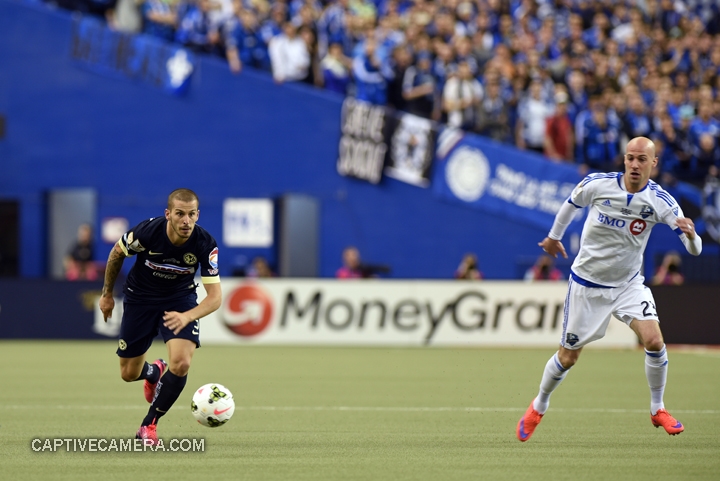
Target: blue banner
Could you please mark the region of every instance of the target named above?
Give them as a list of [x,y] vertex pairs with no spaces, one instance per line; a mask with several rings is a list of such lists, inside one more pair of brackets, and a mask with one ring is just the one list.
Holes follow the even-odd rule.
[[[102,289],[102,282],[76,281],[78,282],[54,281],[43,279],[24,279],[2,278],[0,282],[0,339],[108,339],[108,336],[97,333],[93,329],[95,307]],[[43,301],[37,302],[37,293],[42,293]]]
[[[554,163],[484,138],[447,128],[439,137],[434,168],[433,187],[435,194],[442,198],[548,230],[552,225],[556,213],[581,178],[576,166]],[[582,227],[577,221],[570,226],[576,231]],[[583,218],[584,210],[575,219]]]
[[195,63],[192,53],[183,48],[146,35],[134,35],[113,31],[107,28],[105,24],[95,18],[83,17],[74,23],[71,54],[73,59],[81,66],[97,73],[117,78],[136,80],[152,85],[174,95],[182,95],[188,90]]

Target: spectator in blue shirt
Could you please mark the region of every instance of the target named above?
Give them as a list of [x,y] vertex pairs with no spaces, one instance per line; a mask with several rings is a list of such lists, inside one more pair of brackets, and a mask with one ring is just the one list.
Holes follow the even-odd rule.
[[701,186],[713,166],[715,169],[720,168],[720,149],[717,144],[717,136],[706,133],[702,133],[699,138],[699,149],[694,153],[692,161],[693,165],[693,181]]
[[143,33],[155,36],[170,41],[174,40],[175,32],[175,28],[178,21],[177,13],[174,4],[160,0],[146,0],[142,5],[141,10],[143,21]]
[[588,96],[585,90],[585,77],[581,71],[577,70],[573,70],[569,75],[567,80],[568,86],[568,94],[570,99],[570,103],[573,105],[574,109],[568,109],[571,116],[571,119],[574,123],[576,114],[588,108]]
[[474,34],[476,25],[475,22],[475,9],[474,4],[467,0],[463,0],[458,5],[456,9],[456,20],[455,27],[457,34],[464,36],[470,36]]
[[341,45],[344,54],[349,53],[351,47],[349,43],[350,38],[347,31],[347,12],[349,0],[332,0],[323,12],[317,22],[319,54],[324,57],[329,50],[329,46],[333,43],[337,43]]
[[661,130],[654,135],[662,147],[661,166],[662,171],[670,173],[676,178],[681,179],[690,178],[690,164],[691,150],[686,136],[682,130],[677,130],[670,115],[666,114],[660,117],[660,122]]
[[617,127],[608,121],[607,111],[604,105],[600,102],[596,102],[592,108],[591,115],[585,122],[584,128],[583,151],[583,161],[589,168],[604,171],[611,171],[616,167],[619,151],[619,133]]
[[664,31],[669,31],[678,25],[681,17],[680,13],[676,11],[675,6],[673,0],[661,0],[660,5],[660,23]]
[[628,138],[640,137],[640,136],[650,138],[653,130],[651,118],[648,114],[644,101],[640,95],[634,94],[629,99],[629,109],[624,119],[624,132]]
[[287,5],[284,3],[273,3],[270,13],[270,18],[264,20],[261,25],[260,30],[260,34],[265,45],[269,45],[271,40],[275,37],[283,33],[283,27],[287,20]]
[[322,72],[323,84],[325,89],[346,95],[348,90],[348,86],[350,81],[350,70],[352,67],[352,61],[344,55],[341,44],[339,43],[331,43],[327,54],[322,60],[320,65]]
[[212,8],[210,0],[197,0],[197,3],[190,5],[180,20],[178,28],[175,35],[175,40],[184,45],[201,51],[210,52],[219,42],[219,32],[214,28],[209,14]]
[[593,18],[593,27],[583,32],[583,39],[590,49],[593,50],[600,49],[604,44],[607,38],[607,32],[609,28],[609,21],[606,15],[601,12],[597,12]]
[[226,55],[231,70],[235,73],[240,72],[243,65],[247,65],[257,68],[269,68],[269,62],[268,48],[260,34],[259,25],[256,15],[251,10],[243,9],[237,12],[235,17],[231,21],[226,23],[225,40]]
[[716,137],[720,134],[720,123],[716,120],[712,118],[712,105],[709,105],[707,102],[698,104],[698,115],[691,123],[689,127],[689,132],[690,142],[692,143],[693,151],[697,154],[700,148],[700,137],[706,133]]
[[376,55],[377,41],[371,36],[365,40],[364,48],[362,52],[353,59],[352,71],[356,86],[356,96],[359,100],[363,100],[374,104],[385,105],[387,100],[387,80],[382,71],[382,66]]

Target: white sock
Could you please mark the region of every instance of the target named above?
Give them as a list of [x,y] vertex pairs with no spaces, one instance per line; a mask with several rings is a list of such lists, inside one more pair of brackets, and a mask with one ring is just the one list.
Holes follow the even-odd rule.
[[645,370],[651,394],[651,414],[655,415],[659,409],[664,409],[663,397],[667,377],[668,359],[665,344],[660,351],[651,351],[645,350],[646,354],[645,359]]
[[560,384],[567,374],[568,369],[563,368],[559,360],[558,355],[556,352],[546,364],[540,386],[539,392],[533,403],[534,408],[539,414],[544,414],[549,407],[549,400],[552,393]]

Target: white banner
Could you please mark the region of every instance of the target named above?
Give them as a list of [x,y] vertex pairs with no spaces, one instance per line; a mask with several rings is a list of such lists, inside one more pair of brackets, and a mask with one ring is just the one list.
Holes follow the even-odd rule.
[[273,245],[273,202],[269,199],[243,199],[229,198],[224,200],[223,207],[223,242],[226,247],[269,247]]
[[[557,347],[562,333],[563,307],[567,287],[565,283],[481,282],[447,281],[332,280],[291,279],[254,281],[242,279],[225,279],[223,283],[223,305],[219,310],[200,321],[201,342],[205,344],[274,344],[450,346],[504,346]],[[607,348],[634,347],[638,344],[635,334],[621,321],[612,320],[604,339],[590,345]]]

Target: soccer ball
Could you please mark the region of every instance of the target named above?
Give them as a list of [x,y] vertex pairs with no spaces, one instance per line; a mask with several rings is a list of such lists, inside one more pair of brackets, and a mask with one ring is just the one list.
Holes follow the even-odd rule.
[[214,428],[225,424],[232,416],[234,412],[235,406],[232,393],[227,388],[220,384],[214,383],[202,385],[193,395],[191,405],[192,414],[199,423],[205,426]]

